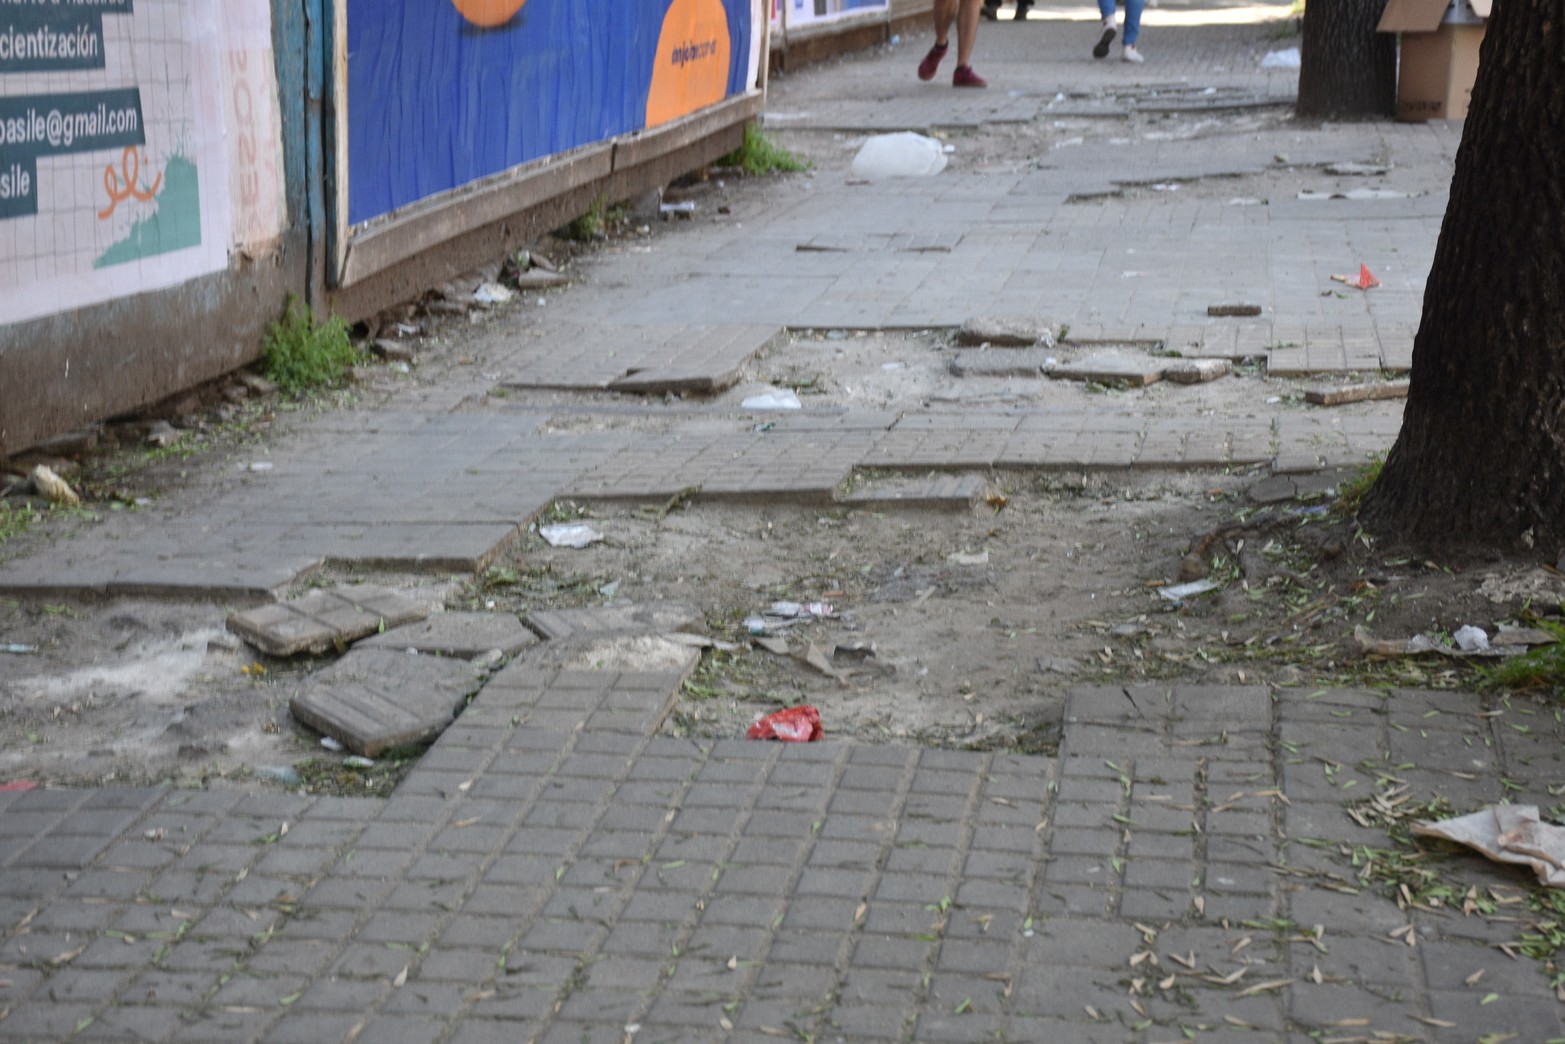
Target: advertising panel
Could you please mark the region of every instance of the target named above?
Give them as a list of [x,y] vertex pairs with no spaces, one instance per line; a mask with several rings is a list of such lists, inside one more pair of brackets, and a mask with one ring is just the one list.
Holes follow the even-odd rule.
[[347,59],[348,223],[354,227],[525,163],[668,122],[749,90],[757,81],[762,0],[620,0],[587,4],[576,0],[347,0]]
[[[204,0],[0,0],[0,324],[8,324],[170,286],[226,267],[230,245],[275,240],[283,223],[280,138],[268,0],[248,0],[220,5]],[[226,132],[229,121],[242,114],[248,129],[242,141]]]
[[782,0],[786,5],[785,19],[788,28],[800,28],[805,26],[837,20],[846,16],[876,11],[889,12],[889,0]]

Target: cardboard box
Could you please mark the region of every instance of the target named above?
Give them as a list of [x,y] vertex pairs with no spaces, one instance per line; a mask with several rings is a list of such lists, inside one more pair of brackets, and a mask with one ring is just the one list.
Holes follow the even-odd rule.
[[1483,39],[1492,0],[1390,0],[1377,27],[1379,31],[1401,33],[1396,116],[1399,120],[1416,122],[1434,119],[1465,119],[1478,66],[1479,47]]

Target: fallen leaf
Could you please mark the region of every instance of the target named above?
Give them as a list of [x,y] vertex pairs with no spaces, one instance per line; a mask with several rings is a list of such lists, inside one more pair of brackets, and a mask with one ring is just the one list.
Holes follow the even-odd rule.
[[1271,980],[1253,985],[1239,992],[1234,996],[1242,998],[1281,989],[1293,984],[1297,980],[1291,979],[1285,979]]

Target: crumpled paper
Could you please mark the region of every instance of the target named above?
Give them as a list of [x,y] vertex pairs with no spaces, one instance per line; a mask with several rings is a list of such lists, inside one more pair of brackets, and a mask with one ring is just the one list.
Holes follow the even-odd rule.
[[1496,805],[1465,816],[1440,821],[1414,823],[1411,828],[1413,835],[1446,839],[1474,849],[1494,861],[1531,867],[1542,885],[1554,888],[1565,888],[1565,828],[1541,821],[1538,807],[1530,805]]

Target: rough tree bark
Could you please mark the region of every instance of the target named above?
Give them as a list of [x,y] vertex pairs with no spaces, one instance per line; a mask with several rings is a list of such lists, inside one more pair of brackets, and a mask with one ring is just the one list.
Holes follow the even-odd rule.
[[1305,7],[1301,46],[1302,63],[1299,79],[1296,113],[1302,118],[1323,119],[1390,116],[1394,113],[1396,93],[1396,34],[1375,32],[1387,0],[1308,0]]
[[1565,546],[1565,228],[1565,151],[1557,135],[1565,122],[1565,26],[1559,0],[1508,0],[1495,6],[1481,50],[1479,72],[1455,165],[1451,194],[1426,289],[1403,428],[1359,515],[1368,530],[1432,549],[1533,549],[1553,560]]

